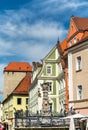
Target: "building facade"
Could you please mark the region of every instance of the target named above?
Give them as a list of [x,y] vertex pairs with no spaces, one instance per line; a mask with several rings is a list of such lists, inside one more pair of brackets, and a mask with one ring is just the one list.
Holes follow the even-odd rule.
[[77,44],[68,49],[68,63],[69,67],[68,65],[69,81],[69,105],[71,109],[71,107],[77,112],[79,112],[83,114],[87,114],[88,112],[88,93],[87,95],[88,89],[88,80],[87,82],[88,74],[88,67],[87,62],[88,64],[88,57],[87,59],[88,53],[88,35],[87,38],[84,39]]
[[[59,43],[43,58],[42,62],[42,65],[41,70],[37,73],[35,80],[33,80],[32,84],[29,91],[29,111],[33,113],[36,113],[37,111],[42,112],[43,110],[43,106],[48,106],[50,107],[49,110],[51,109],[53,113],[59,113],[64,111],[64,104],[66,103],[66,99],[65,82],[65,77],[63,67],[62,68],[61,55],[60,56],[61,51],[60,44]],[[45,86],[48,82],[48,101],[47,99],[45,103],[44,100],[44,98],[47,93],[46,94],[42,86]],[[35,73],[34,70],[33,72]]]
[[[71,89],[72,89],[72,87],[74,88],[72,80],[73,76],[74,67],[72,67],[73,63],[72,62],[73,58],[71,53],[69,53],[69,55],[67,49],[68,51],[70,47],[71,48],[77,44],[84,39],[88,36],[88,30],[87,32],[88,26],[88,18],[81,18],[73,16],[72,16],[70,20],[70,23],[67,37],[66,38],[66,43],[67,41],[66,46],[67,60],[68,64],[67,66],[68,70],[67,68],[68,73],[67,71],[68,75],[68,84],[67,82],[68,86],[68,91],[69,95],[68,93],[69,97],[68,95],[69,99],[68,97],[69,106],[68,104],[69,110],[73,108],[72,107],[75,105],[70,104],[70,101],[74,95],[75,98],[75,96]],[[77,50],[80,54],[80,50],[81,49]],[[81,44],[83,42],[79,43]],[[75,82],[77,82],[76,80]],[[71,54],[71,57],[70,55]]]

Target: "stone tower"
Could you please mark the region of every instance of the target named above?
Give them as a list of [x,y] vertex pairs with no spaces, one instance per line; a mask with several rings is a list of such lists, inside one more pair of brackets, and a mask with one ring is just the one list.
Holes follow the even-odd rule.
[[4,70],[4,99],[6,99],[9,95],[9,94],[13,93],[12,92],[17,86],[20,82],[26,75],[28,72],[31,76],[32,70],[32,68],[30,64],[26,62],[11,62],[8,64],[9,65],[5,67]]

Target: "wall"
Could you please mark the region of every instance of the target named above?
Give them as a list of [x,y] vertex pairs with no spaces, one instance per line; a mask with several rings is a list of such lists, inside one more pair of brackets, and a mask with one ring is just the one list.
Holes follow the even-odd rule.
[[26,73],[27,72],[4,72],[4,99],[7,98],[7,97],[17,86],[21,80],[25,77]]

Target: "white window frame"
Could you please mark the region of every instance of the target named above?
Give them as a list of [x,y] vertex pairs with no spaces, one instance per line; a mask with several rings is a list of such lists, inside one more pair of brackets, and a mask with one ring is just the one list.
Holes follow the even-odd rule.
[[77,38],[75,36],[74,39],[74,45],[77,41]]
[[53,94],[53,81],[51,80],[47,80],[46,82],[51,84],[51,92],[49,88],[48,91],[50,94],[52,92]]
[[69,42],[70,46],[72,46],[72,40]]
[[82,85],[78,85],[77,88],[77,100],[79,100],[83,99],[83,90],[81,89],[83,89]]
[[[46,68],[46,74],[48,75],[52,75],[52,66],[51,65],[47,65]],[[48,71],[48,69],[49,69],[49,70]],[[49,71],[51,72],[48,72]]]
[[80,71],[82,68],[82,60],[81,56],[77,56],[79,57],[76,57],[76,71]]

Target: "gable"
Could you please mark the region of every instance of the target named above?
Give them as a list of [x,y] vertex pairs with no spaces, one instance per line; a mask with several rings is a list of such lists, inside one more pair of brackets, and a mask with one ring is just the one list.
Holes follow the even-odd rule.
[[55,59],[55,49],[48,57],[48,59]]
[[78,30],[75,25],[72,19],[71,18],[70,24],[69,31],[68,29],[68,34],[67,38],[69,39],[72,35],[76,33]]
[[58,59],[58,58],[60,55],[57,49],[57,46],[55,46],[43,59],[43,61],[51,60],[55,60]]

